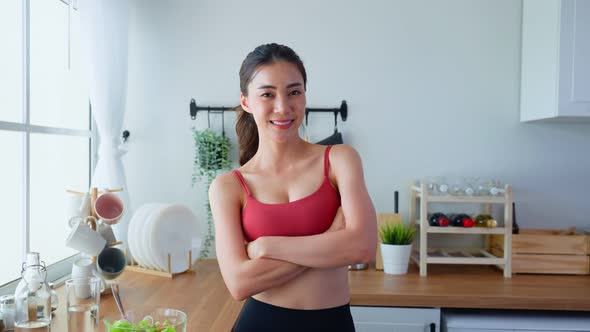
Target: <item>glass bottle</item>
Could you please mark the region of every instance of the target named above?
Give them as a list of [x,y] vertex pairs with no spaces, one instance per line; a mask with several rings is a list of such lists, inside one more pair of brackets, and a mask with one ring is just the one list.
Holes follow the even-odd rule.
[[492,228],[497,227],[497,221],[493,219],[494,218],[490,215],[486,214],[479,214],[474,219],[476,228],[477,227],[485,227]]
[[460,213],[449,217],[450,218],[451,226],[458,227],[467,227],[465,228],[473,227],[475,223],[468,214]]
[[444,227],[449,226],[449,220],[447,216],[445,214],[437,212],[429,216],[428,221],[430,226],[435,226]]
[[41,332],[50,331],[51,315],[51,295],[50,290],[46,282],[46,271],[45,264],[40,261],[39,253],[33,252],[29,252],[21,272],[22,279],[17,286],[15,293],[15,302],[16,306],[15,317],[15,332]]
[[475,177],[468,177],[464,178],[464,191],[465,195],[469,196],[473,196],[477,193],[476,192],[477,183],[479,179]]
[[512,230],[512,234],[519,234],[519,227],[516,220],[516,213],[515,211],[516,209],[514,201],[512,204],[512,215],[513,219]]
[[464,186],[464,179],[460,177],[454,176],[456,177],[450,177],[448,181],[449,184],[448,191],[449,194],[455,196],[461,196],[465,195]]
[[495,180],[491,182],[494,184],[490,187],[489,191],[491,196],[503,196],[505,192],[505,191],[504,187],[500,181]]

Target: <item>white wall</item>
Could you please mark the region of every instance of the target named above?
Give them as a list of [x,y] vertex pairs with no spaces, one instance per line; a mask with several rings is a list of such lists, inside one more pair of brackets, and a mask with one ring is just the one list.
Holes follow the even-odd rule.
[[[190,127],[206,128],[206,115],[200,112],[197,121],[191,121],[188,114],[189,99],[195,98],[199,105],[236,105],[239,92],[238,69],[245,55],[259,44],[270,42],[284,43],[295,49],[304,60],[308,73],[308,107],[337,107],[344,98],[349,104],[349,120],[340,126],[346,142],[352,144],[362,155],[368,188],[378,211],[393,210],[393,190],[400,190],[402,213],[407,216],[408,186],[412,180],[428,175],[469,175],[499,178],[513,185],[519,223],[524,227],[550,228],[590,224],[590,125],[577,123],[519,123],[519,102],[521,2],[512,0],[398,1],[372,1],[302,0],[298,2],[214,0],[135,0],[131,11],[127,115],[124,127],[130,131],[129,152],[124,158],[133,208],[148,202],[180,202],[188,205],[205,220],[203,187],[190,187],[193,155]],[[311,139],[320,139],[332,133],[333,117],[329,114],[310,114]],[[226,131],[235,143],[234,117],[226,116]],[[218,116],[211,116],[216,127],[221,121]]]

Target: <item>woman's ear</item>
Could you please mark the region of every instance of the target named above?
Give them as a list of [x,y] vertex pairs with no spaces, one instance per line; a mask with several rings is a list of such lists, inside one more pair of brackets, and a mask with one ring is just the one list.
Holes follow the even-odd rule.
[[247,112],[250,113],[248,104],[247,99],[243,94],[244,93],[240,92],[240,100],[242,109]]

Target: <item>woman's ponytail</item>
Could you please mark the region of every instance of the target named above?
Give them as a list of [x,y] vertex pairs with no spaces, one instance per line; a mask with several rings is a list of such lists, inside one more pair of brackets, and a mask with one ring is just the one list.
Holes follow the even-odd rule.
[[243,165],[251,159],[255,154],[257,152],[259,140],[257,126],[253,117],[251,114],[243,110],[242,106],[237,106],[236,109],[238,112],[236,127],[236,132],[238,137],[239,153],[239,161],[240,165]]

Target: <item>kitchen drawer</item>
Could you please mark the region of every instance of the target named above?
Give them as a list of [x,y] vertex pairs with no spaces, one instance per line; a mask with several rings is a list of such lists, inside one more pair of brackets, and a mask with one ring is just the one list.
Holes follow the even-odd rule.
[[432,327],[422,324],[397,324],[375,323],[355,323],[355,328],[356,332],[430,332]]
[[471,327],[473,328],[451,328],[453,327],[449,328],[443,329],[443,331],[448,332],[512,332],[515,330],[511,329],[482,329]]
[[357,332],[438,332],[440,323],[440,308],[411,308],[389,307],[370,307],[352,306],[351,310]]
[[521,331],[532,332],[538,331],[549,332],[568,332],[572,331],[581,332],[590,332],[590,314],[583,312],[559,312],[516,310],[475,310],[447,309],[442,312],[441,332],[517,332]]

